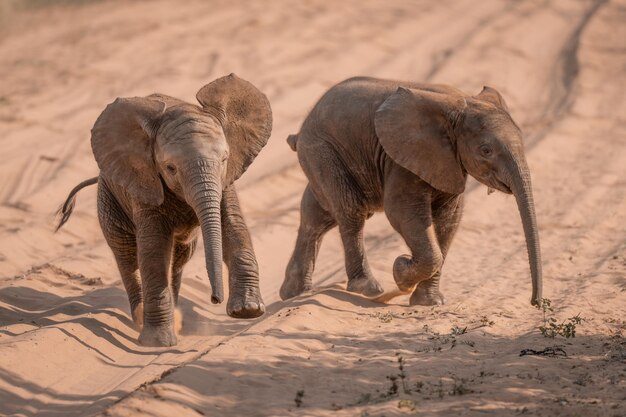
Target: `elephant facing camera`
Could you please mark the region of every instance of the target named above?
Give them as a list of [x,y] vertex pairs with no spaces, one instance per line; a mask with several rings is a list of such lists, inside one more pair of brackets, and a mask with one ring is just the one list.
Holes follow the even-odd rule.
[[109,104],[96,121],[91,133],[91,144],[100,172],[98,177],[83,182],[74,189],[61,209],[61,219],[57,230],[68,220],[73,208],[76,193],[85,186],[98,183],[97,204],[99,222],[107,242],[113,253],[129,300],[133,320],[140,332],[139,343],[148,346],[172,346],[177,343],[175,309],[178,305],[183,269],[195,251],[199,231],[203,237],[206,268],[212,290],[210,301],[218,305],[224,300],[222,262],[228,266],[229,297],[226,309],[229,315],[236,318],[254,318],[264,314],[265,306],[260,293],[258,267],[250,236],[241,211],[234,183],[245,171],[268,141],[272,127],[272,112],[266,96],[250,83],[232,74],[214,81],[199,90],[196,97],[200,105],[192,104],[161,94],[153,94],[146,97],[120,98]]

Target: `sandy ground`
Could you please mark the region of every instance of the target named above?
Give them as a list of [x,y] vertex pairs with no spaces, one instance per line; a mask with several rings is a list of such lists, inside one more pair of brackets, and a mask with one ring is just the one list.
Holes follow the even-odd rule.
[[[51,1],[46,8],[36,0],[5,1],[0,13],[0,414],[24,416],[106,415],[111,416],[296,416],[469,415],[626,416],[626,96],[626,1],[366,1],[249,2],[239,1]],[[442,289],[449,304],[434,308],[408,307],[407,296],[384,306],[346,292],[342,250],[336,231],[326,236],[316,268],[314,293],[283,303],[277,296],[299,223],[299,199],[307,182],[284,138],[295,131],[323,90],[352,74],[448,83],[477,94],[485,83],[501,90],[527,138],[527,158],[532,171],[544,262],[544,296],[550,299],[559,322],[577,314],[585,318],[574,339],[546,338],[539,332],[543,314],[529,305],[530,279],[521,225],[514,199],[498,193],[487,197],[485,186],[469,183],[464,218],[445,265]],[[138,347],[121,282],[96,220],[94,188],[81,192],[73,218],[61,232],[53,234],[54,211],[75,184],[98,173],[89,144],[89,129],[104,106],[116,97],[162,92],[192,101],[200,86],[231,71],[252,82],[271,98],[275,129],[267,147],[237,184],[260,264],[262,292],[269,309],[265,317],[250,321],[227,318],[224,305],[213,306],[200,250],[187,267],[182,289],[183,331],[175,349]],[[366,225],[366,243],[373,270],[386,288],[392,289],[391,262],[407,248],[382,215],[374,216]],[[521,350],[556,347],[561,356],[520,356]]]

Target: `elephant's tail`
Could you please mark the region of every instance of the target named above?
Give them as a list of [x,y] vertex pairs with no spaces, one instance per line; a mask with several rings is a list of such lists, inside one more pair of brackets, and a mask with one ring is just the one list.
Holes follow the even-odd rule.
[[293,151],[296,151],[297,147],[296,148],[298,137],[296,134],[290,134],[287,138],[287,142]]
[[59,230],[69,219],[73,211],[75,205],[75,201],[76,195],[82,188],[96,184],[98,181],[98,177],[94,177],[84,181],[80,183],[72,189],[67,198],[65,202],[59,209],[57,212],[57,216],[61,216],[59,222],[55,230],[55,232]]

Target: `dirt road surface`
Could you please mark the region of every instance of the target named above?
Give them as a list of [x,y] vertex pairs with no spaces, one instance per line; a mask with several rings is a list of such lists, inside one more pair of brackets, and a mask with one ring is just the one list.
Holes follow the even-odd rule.
[[[459,415],[626,416],[626,104],[626,1],[344,1],[68,1],[7,0],[0,9],[0,415],[33,416],[105,415],[110,416],[328,416]],[[354,74],[450,84],[476,95],[486,84],[500,90],[525,134],[527,157],[532,173],[544,264],[544,297],[551,299],[558,323],[580,314],[576,338],[545,338],[538,329],[544,315],[530,305],[530,275],[521,224],[514,199],[498,192],[487,197],[486,186],[468,182],[464,218],[443,270],[442,288],[448,303],[438,308],[410,307],[406,296],[383,306],[346,292],[342,249],[336,230],[325,238],[314,276],[315,292],[284,303],[277,296],[299,223],[299,202],[306,180],[284,138],[298,129],[308,110],[328,87]],[[238,184],[240,199],[252,234],[261,270],[261,289],[269,311],[261,318],[249,321],[227,318],[224,305],[213,306],[201,250],[186,268],[181,296],[184,324],[178,346],[167,350],[137,346],[125,294],[111,255],[97,223],[94,187],[79,194],[75,215],[61,232],[53,234],[54,212],[75,184],[98,173],[89,142],[89,131],[103,107],[117,97],[160,92],[192,101],[201,85],[233,71],[267,93],[274,111],[274,129],[270,142]],[[374,273],[387,289],[394,288],[390,265],[407,247],[381,214],[366,223],[366,246]],[[554,355],[523,355],[520,351],[553,348]]]

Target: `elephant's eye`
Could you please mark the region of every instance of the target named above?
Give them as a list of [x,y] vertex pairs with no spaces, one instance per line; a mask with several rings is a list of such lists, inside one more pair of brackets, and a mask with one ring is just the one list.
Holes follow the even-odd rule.
[[491,156],[492,153],[492,149],[488,146],[484,145],[480,147],[480,151],[483,156],[487,157]]
[[168,172],[172,175],[175,175],[177,171],[176,167],[172,164],[166,164],[166,168]]

